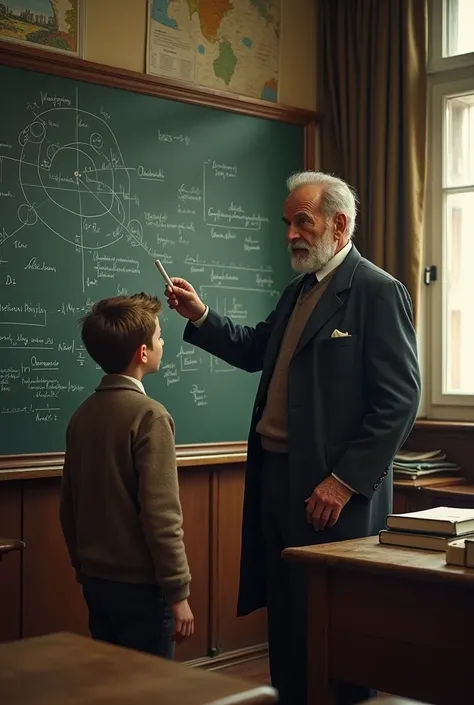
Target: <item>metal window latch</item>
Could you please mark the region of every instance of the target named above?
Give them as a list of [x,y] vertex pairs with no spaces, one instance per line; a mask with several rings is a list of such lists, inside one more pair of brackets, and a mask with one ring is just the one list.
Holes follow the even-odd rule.
[[424,283],[425,285],[429,285],[433,282],[437,281],[437,269],[436,265],[431,265],[424,268]]

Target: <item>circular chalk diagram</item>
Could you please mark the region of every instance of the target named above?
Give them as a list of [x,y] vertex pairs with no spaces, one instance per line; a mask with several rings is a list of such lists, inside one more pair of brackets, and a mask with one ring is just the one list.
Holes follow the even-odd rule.
[[92,113],[74,108],[62,107],[47,110],[38,115],[19,135],[18,140],[22,148],[19,169],[20,183],[25,201],[20,207],[23,223],[30,224],[39,220],[58,236],[79,248],[90,249],[100,249],[114,244],[128,232],[130,220],[130,178],[116,138],[109,126],[102,118]]

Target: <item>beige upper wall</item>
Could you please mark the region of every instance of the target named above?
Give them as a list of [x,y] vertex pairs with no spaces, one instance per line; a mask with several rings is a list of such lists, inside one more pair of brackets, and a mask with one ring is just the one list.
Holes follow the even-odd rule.
[[[86,21],[85,58],[88,60],[140,72],[145,71],[146,32],[146,0],[86,0]],[[315,56],[316,34],[315,0],[282,0],[280,83],[280,92],[279,99],[282,104],[312,110],[316,110],[316,60]]]

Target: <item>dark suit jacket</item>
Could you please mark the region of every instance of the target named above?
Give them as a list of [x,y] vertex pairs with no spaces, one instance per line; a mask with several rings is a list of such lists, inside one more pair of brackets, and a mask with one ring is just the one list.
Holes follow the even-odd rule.
[[[289,435],[291,544],[296,545],[341,540],[375,534],[383,527],[392,502],[391,465],[395,454],[405,441],[415,421],[420,399],[420,376],[410,297],[405,287],[390,275],[362,257],[354,245],[334,276],[306,325],[290,364],[288,379],[288,427]],[[255,429],[264,406],[267,391],[283,334],[303,282],[303,276],[298,276],[286,288],[273,312],[255,327],[237,326],[211,309],[204,324],[198,329],[191,322],[185,327],[185,340],[248,372],[262,371],[250,427],[243,517],[241,569],[238,613],[245,614],[265,605],[262,547],[260,495],[261,445]],[[334,528],[314,533],[314,540],[309,540],[304,501],[318,484],[332,472],[357,491],[343,510]],[[330,337],[335,329],[351,334],[346,337]]]

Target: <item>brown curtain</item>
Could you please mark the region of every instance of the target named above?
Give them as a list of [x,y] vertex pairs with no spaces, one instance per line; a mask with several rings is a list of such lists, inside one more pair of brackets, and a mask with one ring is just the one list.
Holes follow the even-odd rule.
[[358,191],[360,208],[355,235],[355,244],[365,256],[403,282],[412,296],[416,319],[420,282],[426,159],[426,65],[427,37],[425,0],[316,0],[318,83],[318,109],[322,115],[321,138],[321,170],[341,176]]

